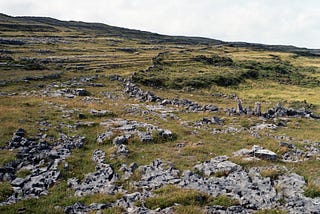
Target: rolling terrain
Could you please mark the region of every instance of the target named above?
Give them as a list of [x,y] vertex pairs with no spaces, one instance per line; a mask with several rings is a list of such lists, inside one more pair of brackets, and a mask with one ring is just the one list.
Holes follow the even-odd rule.
[[320,50],[277,45],[252,44],[241,42],[227,42],[206,38],[163,35],[101,24],[59,20],[43,17],[12,17],[0,13],[0,213],[317,213],[320,209],[320,108]]

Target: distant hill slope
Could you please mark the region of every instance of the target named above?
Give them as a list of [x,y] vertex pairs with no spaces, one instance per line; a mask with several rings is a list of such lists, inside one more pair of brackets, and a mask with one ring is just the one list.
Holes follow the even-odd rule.
[[123,38],[132,39],[143,40],[144,42],[155,43],[189,44],[193,45],[198,44],[206,44],[210,45],[229,44],[230,46],[241,47],[249,47],[254,49],[296,53],[305,56],[320,56],[320,49],[315,49],[299,48],[294,46],[276,45],[270,45],[240,42],[226,42],[219,40],[207,38],[199,37],[173,36],[163,35],[155,33],[112,26],[100,23],[90,23],[75,21],[62,21],[57,19],[46,17],[30,17],[26,16],[20,17],[15,17],[6,15],[0,13],[0,31],[24,31],[47,32],[51,32],[64,30],[66,31],[71,30],[107,36],[115,36]]

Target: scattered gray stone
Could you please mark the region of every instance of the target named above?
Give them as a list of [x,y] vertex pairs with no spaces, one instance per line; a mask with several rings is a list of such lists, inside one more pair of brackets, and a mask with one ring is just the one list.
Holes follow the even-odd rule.
[[106,140],[112,139],[110,138],[115,134],[111,131],[106,131],[106,132],[101,134],[97,136],[97,141],[98,143],[102,143]]
[[97,117],[102,117],[108,115],[112,115],[112,112],[107,110],[97,110],[93,109],[89,111],[90,114]]
[[134,171],[138,168],[138,165],[135,163],[131,163],[129,167],[125,164],[122,164],[122,165],[119,170],[125,173],[123,175],[122,177],[124,180],[128,180],[132,175]]
[[270,129],[274,130],[278,128],[275,124],[269,124],[263,123],[261,124],[257,124],[254,126],[250,127],[250,131],[251,130],[257,131],[265,129]]
[[64,212],[67,214],[71,214],[88,213],[94,211],[98,211],[112,207],[111,206],[111,204],[105,204],[97,203],[93,203],[88,206],[87,206],[81,202],[76,202],[75,204],[68,206],[64,209]]
[[96,163],[96,171],[92,173],[87,174],[84,179],[81,183],[76,179],[72,178],[68,180],[68,186],[75,190],[75,196],[80,197],[86,195],[90,195],[98,193],[110,194],[114,194],[119,191],[119,188],[113,183],[119,179],[119,177],[114,171],[109,164],[105,164],[105,153],[100,150],[95,150],[92,158]]
[[112,139],[113,133],[119,133],[123,134],[117,137],[112,140],[114,144],[126,144],[130,137],[137,136],[141,142],[151,142],[154,140],[154,136],[158,136],[164,141],[170,140],[174,137],[173,133],[169,130],[162,129],[156,126],[149,124],[140,122],[121,119],[110,119],[105,122],[99,124],[108,128],[106,132],[97,136],[97,142],[101,143],[102,142],[108,139]]

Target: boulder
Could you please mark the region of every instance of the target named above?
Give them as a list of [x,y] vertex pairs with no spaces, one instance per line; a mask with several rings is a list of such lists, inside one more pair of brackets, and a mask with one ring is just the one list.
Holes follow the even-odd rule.
[[113,144],[116,145],[126,144],[128,142],[128,138],[125,136],[119,136],[113,139]]
[[97,117],[102,117],[107,115],[111,115],[112,113],[111,111],[105,110],[97,110],[93,109],[89,111],[90,114]]
[[116,153],[120,155],[126,155],[130,152],[129,151],[126,146],[127,145],[121,144],[116,146],[117,148],[115,149],[117,149]]
[[276,161],[277,159],[277,154],[269,150],[265,149],[258,149],[260,150],[256,150],[254,153],[254,156],[259,158],[272,161]]
[[87,90],[82,88],[79,88],[74,90],[75,94],[75,95],[80,96],[89,96],[90,94]]

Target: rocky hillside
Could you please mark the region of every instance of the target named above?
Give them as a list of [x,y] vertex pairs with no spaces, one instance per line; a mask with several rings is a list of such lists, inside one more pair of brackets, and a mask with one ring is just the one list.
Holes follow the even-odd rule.
[[320,209],[320,108],[320,51],[287,46],[276,46],[242,43],[233,43],[204,38],[173,36],[168,36],[92,23],[59,21],[51,18],[33,17],[12,17],[1,14],[0,22],[0,213],[318,213]]

